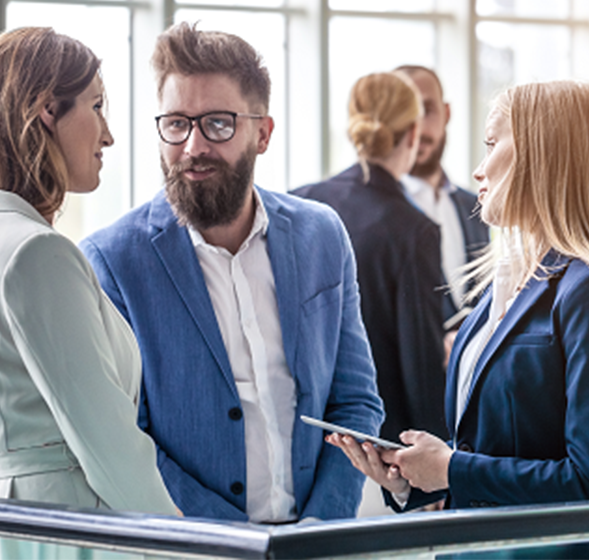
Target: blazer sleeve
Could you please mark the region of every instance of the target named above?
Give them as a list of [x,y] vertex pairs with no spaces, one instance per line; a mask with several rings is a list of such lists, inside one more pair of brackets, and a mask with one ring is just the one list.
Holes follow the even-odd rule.
[[[157,464],[166,482],[166,486],[176,505],[184,512],[197,512],[199,517],[240,521],[248,521],[248,515],[225,499],[219,494],[206,487],[194,476],[187,472],[154,440],[157,452]],[[87,239],[81,243],[80,247],[91,264],[103,289],[122,315],[132,325],[128,310],[114,275],[108,263],[101,250],[91,240]],[[139,408],[138,423],[140,428],[149,434],[151,430],[149,408],[142,390]]]
[[[531,458],[509,457],[498,457],[460,451],[455,451],[452,456],[449,469],[450,492],[457,507],[466,507],[473,504],[528,504],[572,501],[589,499],[589,395],[589,279],[586,274],[583,280],[569,282],[568,288],[552,309],[552,315],[555,319],[555,352],[562,353],[565,366],[562,372],[566,399],[566,406],[563,413],[565,451],[564,456],[546,460]],[[501,358],[504,368],[514,367],[507,346]],[[530,387],[529,399],[535,398],[533,391],[543,389]],[[554,442],[546,442],[546,449],[554,448]],[[529,352],[537,352],[537,348],[532,345]],[[537,437],[542,439],[542,434],[538,432]],[[546,372],[552,375],[556,372]]]
[[[336,363],[324,416],[325,420],[355,428],[369,434],[378,434],[383,418],[382,402],[376,389],[375,370],[365,329],[361,317],[355,261],[349,239],[342,226],[341,234],[344,253],[343,282],[343,303]],[[355,517],[361,498],[365,477],[356,469],[341,451],[324,441],[315,470],[315,481],[309,498],[300,516],[326,519]]]
[[16,346],[31,377],[51,412],[66,442],[78,460],[91,488],[110,508],[169,514],[176,514],[175,506],[168,494],[156,466],[154,442],[136,426],[136,408],[118,378],[111,343],[103,321],[101,306],[111,305],[102,294],[92,270],[77,248],[65,238],[53,232],[35,236],[24,242],[12,258],[3,278],[0,296]]

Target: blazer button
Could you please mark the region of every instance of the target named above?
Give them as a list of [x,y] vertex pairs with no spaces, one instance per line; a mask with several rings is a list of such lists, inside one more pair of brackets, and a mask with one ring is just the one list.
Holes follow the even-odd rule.
[[231,485],[230,489],[233,494],[238,495],[242,494],[244,490],[244,485],[240,482],[235,482]]
[[458,450],[465,452],[472,453],[473,451],[472,447],[468,444],[466,443],[462,443],[458,446]]
[[228,414],[230,419],[236,421],[241,420],[243,416],[243,412],[242,411],[239,407],[235,407],[230,409]]

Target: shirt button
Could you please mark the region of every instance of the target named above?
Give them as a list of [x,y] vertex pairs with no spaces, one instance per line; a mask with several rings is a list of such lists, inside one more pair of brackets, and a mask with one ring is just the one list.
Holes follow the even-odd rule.
[[462,443],[458,446],[458,450],[465,452],[472,453],[473,451],[472,447],[467,443]]
[[240,420],[243,416],[243,414],[242,410],[238,407],[234,407],[229,410],[228,414],[230,419],[236,421]]
[[234,482],[231,486],[230,488],[231,492],[235,495],[239,495],[243,493],[244,489],[244,485],[240,482]]

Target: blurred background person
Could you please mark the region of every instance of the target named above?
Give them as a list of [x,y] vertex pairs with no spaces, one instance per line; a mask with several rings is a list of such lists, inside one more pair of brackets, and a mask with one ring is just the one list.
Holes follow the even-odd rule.
[[395,69],[408,74],[420,91],[424,108],[419,148],[415,162],[409,174],[402,176],[402,182],[408,197],[431,219],[440,226],[442,268],[449,290],[444,290],[443,313],[447,331],[455,331],[447,338],[449,351],[457,328],[471,307],[463,305],[463,296],[468,286],[461,282],[460,268],[474,260],[489,241],[488,227],[480,219],[476,194],[459,187],[450,180],[441,165],[446,143],[446,130],[451,114],[450,104],[445,102],[441,81],[434,71],[423,66],[413,65],[404,65]]
[[589,499],[589,360],[589,194],[589,86],[569,80],[516,86],[498,97],[488,117],[485,134],[487,154],[473,175],[480,183],[481,217],[487,224],[501,228],[501,253],[478,261],[479,291],[492,283],[459,331],[449,364],[446,403],[446,416],[452,445],[422,431],[408,431],[400,436],[409,449],[378,455],[372,447],[332,436],[327,439],[343,448],[356,466],[397,495],[388,502],[396,509],[405,502],[407,485],[400,475],[418,490],[411,492],[406,509],[438,497],[438,491],[449,491],[447,506],[459,508],[570,502]]
[[46,28],[24,28],[0,35],[0,265],[0,429],[3,435],[0,446],[0,497],[67,504],[79,507],[97,507],[167,514],[177,513],[157,469],[154,443],[136,425],[141,373],[139,350],[130,328],[101,290],[90,265],[73,243],[55,231],[51,226],[67,192],[89,193],[98,187],[103,150],[114,142],[103,115],[104,94],[97,57],[84,44]]
[[400,178],[412,169],[419,146],[422,106],[418,90],[405,73],[387,72],[364,76],[356,82],[350,94],[348,135],[357,151],[359,162],[341,173],[323,182],[302,187],[292,192],[297,195],[327,203],[340,214],[350,235],[357,259],[362,311],[377,368],[378,388],[385,405],[386,418],[380,434],[395,440],[404,429],[421,427],[442,437],[446,435],[443,417],[443,398],[444,386],[441,272],[439,227],[405,197]]

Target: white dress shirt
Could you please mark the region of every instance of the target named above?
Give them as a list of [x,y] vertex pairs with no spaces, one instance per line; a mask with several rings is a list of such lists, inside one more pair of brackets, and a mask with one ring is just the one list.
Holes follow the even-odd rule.
[[201,234],[193,228],[189,230],[202,270],[231,366],[244,414],[247,469],[246,494],[246,512],[252,522],[280,522],[296,519],[291,460],[291,449],[296,400],[295,384],[286,362],[275,290],[275,283],[267,248],[266,233],[268,225],[268,217],[259,194],[255,192],[256,212],[252,230],[235,255],[223,248],[207,244]]
[[441,234],[441,252],[443,273],[450,289],[450,293],[457,308],[461,308],[461,301],[464,294],[464,286],[460,284],[459,279],[458,269],[466,263],[466,253],[464,236],[457,211],[450,194],[456,190],[456,186],[452,185],[448,179],[444,176],[444,183],[436,190],[427,182],[419,178],[410,175],[406,175],[401,178],[406,194],[413,203],[434,222],[440,226]]
[[511,272],[510,258],[503,258],[498,262],[492,287],[492,300],[488,320],[473,337],[464,350],[460,360],[457,387],[456,410],[456,422],[454,426],[458,427],[465,406],[472,382],[474,371],[481,355],[489,340],[507,311],[517,296]]

